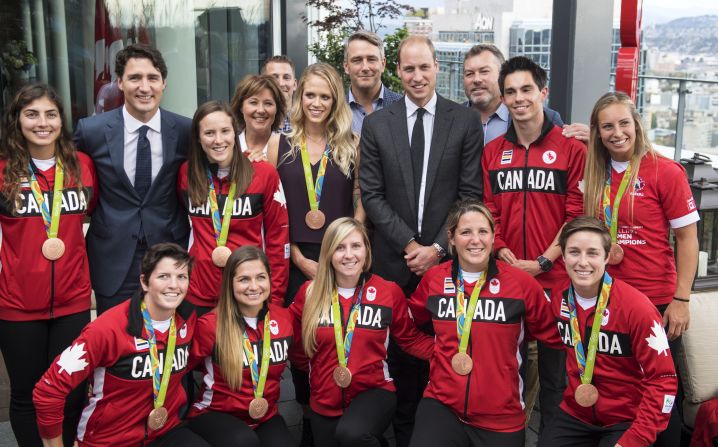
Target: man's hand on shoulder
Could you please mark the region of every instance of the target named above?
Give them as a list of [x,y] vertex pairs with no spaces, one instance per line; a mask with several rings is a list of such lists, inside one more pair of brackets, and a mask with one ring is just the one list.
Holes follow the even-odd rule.
[[573,124],[563,125],[563,136],[567,138],[574,138],[587,144],[588,144],[590,133],[590,129],[588,125],[581,123],[571,123]]

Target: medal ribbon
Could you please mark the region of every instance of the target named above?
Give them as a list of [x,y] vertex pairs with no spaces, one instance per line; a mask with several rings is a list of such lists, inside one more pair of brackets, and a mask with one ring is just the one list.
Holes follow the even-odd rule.
[[[486,280],[486,272],[482,272],[470,296],[468,307],[466,309],[464,286],[463,276],[460,269],[458,269],[457,303],[457,334],[459,342],[459,353],[466,353],[472,325],[473,317],[478,301],[480,291]],[[471,317],[466,318],[466,314]]]
[[338,293],[335,288],[332,297],[331,309],[332,313],[334,327],[335,343],[338,357],[339,365],[343,367],[347,366],[348,360],[350,353],[354,330],[358,319],[364,286],[363,281],[358,293],[357,301],[353,304],[351,308],[344,338],[342,338],[343,327],[340,311],[340,306],[338,300]]
[[606,272],[604,276],[600,293],[597,301],[593,324],[589,341],[587,354],[585,353],[576,309],[573,286],[570,286],[568,295],[567,304],[570,315],[571,335],[580,376],[582,384],[590,384],[592,380],[601,324],[605,308],[606,308],[612,285],[612,277]]
[[613,244],[617,243],[617,239],[618,217],[620,204],[631,176],[632,166],[632,162],[629,162],[628,168],[625,171],[612,206],[610,202],[612,170],[610,160],[607,164],[607,177],[604,189],[603,200],[604,220],[606,224],[610,228],[611,241]]
[[169,335],[165,355],[163,368],[160,375],[159,362],[159,357],[156,343],[156,339],[151,317],[147,309],[144,301],[142,301],[141,308],[145,329],[148,335],[149,349],[153,379],[153,388],[154,408],[157,409],[163,406],[168,385],[171,374],[172,364],[175,352],[176,338],[176,328],[174,315],[170,321]]
[[216,242],[218,247],[225,246],[226,244],[232,213],[237,186],[235,181],[231,183],[229,193],[226,199],[222,217],[220,217],[217,195],[214,185],[214,180],[209,169],[207,171],[209,182],[209,193],[210,209]]
[[300,150],[309,202],[311,211],[315,211],[318,210],[320,201],[327,163],[329,158],[329,146],[327,144],[321,158],[316,180],[317,181],[313,182],[310,162],[306,142],[304,142]]
[[55,177],[53,191],[53,200],[51,206],[51,214],[48,208],[38,182],[37,181],[33,167],[31,163],[29,164],[30,182],[30,187],[35,200],[39,206],[48,238],[56,238],[58,234],[61,210],[62,194],[63,188],[64,172],[62,162],[57,157],[55,168]]
[[243,347],[247,362],[250,368],[251,376],[255,398],[262,398],[268,373],[270,356],[270,345],[271,341],[270,328],[270,316],[268,311],[264,318],[263,331],[261,368],[258,369],[258,363],[245,328],[243,331]]

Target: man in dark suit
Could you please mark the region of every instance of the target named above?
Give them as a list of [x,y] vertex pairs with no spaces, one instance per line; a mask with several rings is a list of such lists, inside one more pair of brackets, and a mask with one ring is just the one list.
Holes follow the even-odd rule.
[[[364,208],[375,229],[373,236],[373,268],[376,273],[399,284],[407,295],[414,290],[424,272],[444,258],[448,245],[445,221],[449,208],[457,199],[480,198],[482,194],[482,178],[480,159],[483,146],[483,135],[480,117],[476,111],[445,99],[434,92],[439,68],[433,45],[429,39],[419,36],[411,36],[402,41],[399,48],[398,72],[406,94],[404,98],[367,117],[364,121],[361,140],[360,184]],[[428,376],[428,368],[390,344],[390,371],[396,382],[398,404],[394,427],[398,447],[408,445],[413,425],[413,416]]]
[[86,238],[92,283],[96,298],[98,314],[129,298],[139,286],[139,266],[147,247],[160,242],[175,242],[186,247],[189,231],[188,219],[179,204],[176,193],[176,178],[179,167],[184,159],[189,137],[191,120],[159,108],[159,104],[166,85],[167,67],[159,51],[147,45],[136,44],[119,51],[116,57],[116,72],[125,103],[123,107],[78,121],[74,138],[76,146],[93,158],[100,186],[99,202],[93,215]]
[[350,80],[350,86],[347,90],[346,98],[352,113],[352,131],[360,135],[364,118],[368,115],[402,99],[402,96],[390,90],[382,83],[381,78],[386,65],[383,40],[376,34],[365,30],[358,30],[349,36],[344,47],[344,70]]

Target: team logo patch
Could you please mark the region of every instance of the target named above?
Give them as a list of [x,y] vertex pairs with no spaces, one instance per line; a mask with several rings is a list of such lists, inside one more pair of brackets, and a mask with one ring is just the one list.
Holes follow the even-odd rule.
[[605,326],[608,324],[609,320],[610,313],[608,308],[606,308],[603,313],[602,318],[601,326]]
[[580,192],[583,193],[585,192],[585,183],[583,179],[578,182],[578,186],[577,186]]
[[134,341],[136,350],[138,351],[149,350],[149,343],[147,340],[140,338],[134,337]]
[[570,318],[570,312],[565,299],[562,298],[560,309],[560,315],[561,317]]
[[446,277],[444,280],[444,285],[443,289],[444,294],[452,294],[456,293],[455,286],[451,277]]
[[654,320],[653,326],[651,328],[651,334],[645,339],[650,347],[651,348],[657,351],[657,355],[662,355],[667,356],[669,350],[669,346],[667,337],[663,327],[659,322]]
[[635,186],[635,192],[637,193],[642,191],[645,186],[645,182],[644,181],[641,177],[637,177],[635,183],[634,188]]
[[552,150],[547,150],[549,151],[544,152],[542,156],[542,159],[544,163],[548,164],[552,164],[556,161],[557,157],[556,152]]
[[512,158],[513,150],[506,150],[502,152],[502,154],[500,163],[501,165],[510,164],[512,160]]
[[277,191],[273,194],[273,199],[281,205],[282,207],[286,208],[286,202],[285,195],[283,189],[282,183],[280,182],[279,182]]
[[662,413],[667,414],[671,413],[675,400],[675,396],[673,395],[664,395],[664,401],[662,411]]
[[370,301],[374,301],[376,298],[377,289],[373,286],[371,286],[367,288],[367,300]]
[[270,320],[270,331],[272,335],[278,335],[279,331],[279,329],[278,324],[276,320]]
[[65,372],[69,375],[71,375],[75,372],[82,371],[89,363],[82,357],[86,354],[85,347],[85,343],[76,343],[65,349],[60,356],[57,362],[59,369],[59,373]]
[[284,245],[284,259],[289,259],[290,257],[290,244],[288,243]]
[[695,201],[693,197],[692,197],[687,200],[687,206],[689,211],[693,211],[697,209],[696,208]]
[[498,278],[492,278],[489,283],[489,291],[493,294],[498,294],[500,290],[500,282]]
[[179,334],[181,338],[185,338],[187,334],[187,327],[186,322],[182,327],[179,332]]

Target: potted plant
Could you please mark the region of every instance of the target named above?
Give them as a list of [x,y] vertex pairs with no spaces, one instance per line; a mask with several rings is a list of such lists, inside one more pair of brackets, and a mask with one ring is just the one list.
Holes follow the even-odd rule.
[[28,72],[30,68],[38,63],[36,56],[32,52],[28,50],[24,41],[18,40],[10,40],[2,47],[2,51],[0,57],[11,78],[16,81],[21,80],[26,80],[28,77]]

